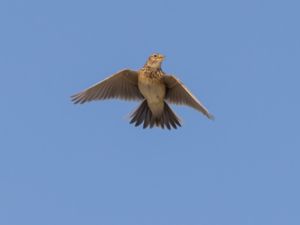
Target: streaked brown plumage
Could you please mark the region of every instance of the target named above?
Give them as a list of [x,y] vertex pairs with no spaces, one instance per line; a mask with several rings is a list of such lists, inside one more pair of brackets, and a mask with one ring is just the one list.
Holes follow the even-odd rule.
[[130,123],[134,123],[136,127],[143,124],[143,128],[151,127],[155,126],[169,129],[181,126],[180,120],[167,104],[167,103],[183,105],[187,105],[201,112],[210,119],[214,118],[203,105],[178,79],[173,76],[167,75],[161,70],[161,64],[164,59],[163,55],[154,53],[150,56],[143,68],[138,71],[127,69],[122,70],[98,83],[75,95],[71,96],[72,100],[75,104],[80,103],[80,104],[95,100],[101,100],[115,98],[126,100],[139,100],[143,102],[141,104],[132,115]]

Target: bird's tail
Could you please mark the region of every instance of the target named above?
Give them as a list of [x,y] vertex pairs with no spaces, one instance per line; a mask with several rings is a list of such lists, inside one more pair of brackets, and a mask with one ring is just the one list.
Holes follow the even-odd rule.
[[140,105],[132,114],[130,123],[134,123],[135,126],[140,126],[143,122],[143,128],[147,128],[148,126],[151,128],[154,126],[160,127],[164,129],[166,127],[167,129],[171,129],[171,127],[177,129],[177,126],[181,126],[180,121],[180,120],[176,115],[171,109],[165,101],[164,104],[164,109],[162,114],[158,117],[153,116],[153,115],[147,103],[147,100],[144,100]]

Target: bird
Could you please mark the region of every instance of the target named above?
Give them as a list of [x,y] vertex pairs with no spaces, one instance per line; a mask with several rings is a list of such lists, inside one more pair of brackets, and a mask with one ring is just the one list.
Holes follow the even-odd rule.
[[181,120],[173,111],[168,104],[186,105],[191,107],[202,113],[209,119],[214,119],[214,117],[207,109],[187,88],[179,79],[172,75],[168,75],[162,70],[161,65],[165,58],[165,56],[159,53],[153,53],[148,58],[148,59],[142,68],[138,70],[124,69],[110,76],[103,80],[80,92],[71,96],[71,101],[75,104],[81,104],[96,100],[116,99],[141,101],[139,106],[130,116],[130,123],[136,126],[142,125],[143,129],[148,128],[159,127],[163,129],[165,128],[169,130],[173,128],[176,129],[182,126]]

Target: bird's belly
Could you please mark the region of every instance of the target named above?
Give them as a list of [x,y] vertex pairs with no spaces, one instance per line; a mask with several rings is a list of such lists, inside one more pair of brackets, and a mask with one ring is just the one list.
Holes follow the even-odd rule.
[[164,106],[164,99],[166,90],[165,89],[165,85],[160,81],[152,81],[154,80],[148,78],[144,78],[144,79],[139,80],[138,86],[140,91],[147,101],[148,105],[150,109],[154,115],[158,116],[163,112]]
[[165,85],[159,81],[154,81],[151,79],[147,78],[145,79],[139,80],[138,87],[139,85],[139,89],[144,97],[146,98],[149,103],[162,102],[165,96]]

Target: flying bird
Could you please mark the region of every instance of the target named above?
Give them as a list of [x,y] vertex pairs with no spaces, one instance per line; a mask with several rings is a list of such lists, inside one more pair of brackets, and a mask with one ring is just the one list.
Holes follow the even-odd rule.
[[124,100],[134,100],[141,101],[140,106],[130,115],[131,121],[136,127],[142,124],[144,128],[150,127],[151,128],[155,126],[169,129],[181,126],[181,122],[177,115],[173,112],[168,103],[189,106],[201,112],[209,119],[213,119],[213,116],[197,98],[175,77],[171,75],[167,75],[161,68],[161,65],[165,58],[162,54],[154,53],[148,59],[144,66],[138,71],[127,69],[122,70],[86,89],[70,97],[75,104],[79,103],[81,104],[95,100],[102,100],[116,98]]

